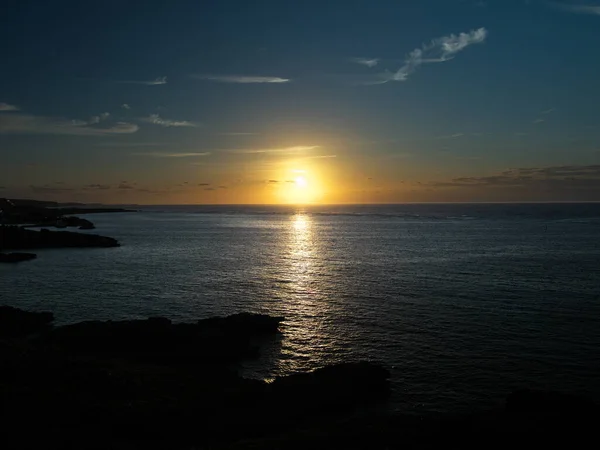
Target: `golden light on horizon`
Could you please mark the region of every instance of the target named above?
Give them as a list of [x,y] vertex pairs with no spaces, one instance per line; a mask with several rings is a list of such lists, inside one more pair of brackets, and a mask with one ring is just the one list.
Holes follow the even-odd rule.
[[306,180],[303,176],[300,176],[295,179],[295,181],[296,185],[300,188],[305,188],[309,185],[308,184]]
[[315,203],[319,201],[322,195],[321,183],[314,174],[305,169],[295,168],[288,171],[287,176],[291,178],[285,181],[280,188],[279,195],[282,203],[291,204],[304,204]]

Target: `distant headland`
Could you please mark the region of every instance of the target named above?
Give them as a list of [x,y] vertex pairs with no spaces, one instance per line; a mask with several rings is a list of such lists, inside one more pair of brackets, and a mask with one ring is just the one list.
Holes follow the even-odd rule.
[[[12,199],[0,198],[0,263],[15,263],[35,259],[37,255],[30,253],[2,253],[3,250],[14,250],[51,248],[84,247],[119,247],[118,241],[112,238],[93,234],[62,231],[51,231],[47,228],[59,228],[76,227],[81,230],[90,230],[96,227],[90,220],[74,216],[74,214],[114,213],[136,212],[135,211],[121,208],[91,207],[87,205],[76,205],[62,206],[58,203],[23,199]],[[33,227],[43,228],[39,231],[28,229]]]

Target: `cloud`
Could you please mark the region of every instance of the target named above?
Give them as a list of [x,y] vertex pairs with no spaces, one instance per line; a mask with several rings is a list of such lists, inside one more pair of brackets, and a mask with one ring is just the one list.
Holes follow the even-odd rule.
[[600,6],[591,5],[568,4],[556,2],[550,2],[550,6],[551,5],[556,8],[569,12],[575,13],[596,15],[600,15]]
[[55,194],[74,191],[74,189],[65,187],[57,187],[56,183],[54,185],[47,184],[43,185],[30,185],[30,189],[35,193],[44,194]]
[[[101,115],[92,116],[88,122],[87,121],[87,125],[90,125],[97,124],[108,119],[110,117],[110,113],[106,112],[104,113],[99,114]],[[83,121],[82,124],[84,124]]]
[[111,188],[111,186],[110,185],[98,184],[90,184],[83,187],[84,190],[107,190]]
[[0,111],[18,111],[19,109],[17,106],[9,104],[4,102],[0,102]]
[[437,137],[437,139],[455,139],[461,137],[462,137],[466,134],[462,133],[453,133],[455,134],[442,136]]
[[126,182],[125,182],[121,182],[118,186],[117,188],[121,190],[131,190],[136,188],[131,184]]
[[116,122],[109,126],[98,127],[96,122],[92,120],[88,121],[74,120],[22,114],[0,115],[0,133],[27,134],[52,134],[82,136],[100,136],[109,135],[128,134],[136,132],[139,128],[137,125],[124,122]]
[[302,159],[318,159],[333,158],[337,158],[337,155],[317,155],[313,156],[309,156]]
[[482,43],[486,40],[488,33],[487,29],[480,28],[466,33],[452,34],[435,39],[429,43],[413,50],[405,59],[404,64],[401,68],[394,72],[386,71],[363,81],[357,84],[369,85],[384,84],[391,81],[406,81],[422,64],[439,63],[451,60],[460,52],[472,45]]
[[209,186],[212,184],[210,183],[199,183],[198,186]]
[[100,147],[115,147],[119,148],[130,147],[158,147],[167,145],[169,144],[164,143],[150,142],[146,143],[146,142],[103,142],[94,145]]
[[145,122],[166,127],[197,127],[198,125],[188,121],[179,121],[160,118],[159,114],[153,114],[149,116],[150,117],[139,119]]
[[546,115],[551,113],[557,110],[555,109],[557,108],[551,108],[543,111],[541,111],[541,115],[542,114]]
[[227,83],[239,83],[243,84],[258,83],[286,83],[291,81],[290,79],[278,77],[260,76],[247,76],[225,75],[193,75],[192,77],[197,79],[204,80]]
[[350,61],[355,63],[369,67],[374,67],[379,63],[379,59],[375,58],[362,58],[358,57],[360,58],[351,58]]
[[125,103],[121,105],[121,109],[122,108],[126,110],[130,110],[131,108],[131,106],[129,104]]
[[207,156],[211,155],[211,152],[195,152],[179,153],[157,152],[151,152],[147,153],[137,153],[134,155],[141,156],[148,156],[158,158],[179,158],[194,157]]
[[167,84],[167,78],[168,77],[164,76],[163,77],[159,77],[153,80],[145,81],[118,81],[118,83],[127,84],[135,84],[151,86],[158,85],[162,85]]
[[274,184],[275,183],[279,183],[279,181],[277,180],[268,180],[268,183]]
[[228,187],[223,185],[221,185],[217,187],[219,188],[217,189],[228,189]]
[[208,188],[203,189],[206,191],[214,191],[217,189],[210,187]]
[[278,148],[246,149],[242,149],[230,150],[231,153],[249,154],[276,153],[295,153],[299,152],[312,150],[320,147],[318,146],[292,146],[290,147]]
[[462,177],[453,179],[448,182],[435,182],[428,185],[438,188],[481,188],[485,187],[494,188],[508,187],[519,188],[533,188],[538,187],[568,189],[586,189],[591,188],[600,190],[600,165],[579,166],[575,165],[565,165],[563,166],[552,166],[540,168],[523,168],[509,169],[495,175],[478,177]]
[[545,122],[545,119],[539,118],[535,120],[532,122],[535,124],[537,124]]
[[260,133],[244,132],[227,132],[223,133],[220,133],[220,135],[225,136],[250,136],[257,135]]

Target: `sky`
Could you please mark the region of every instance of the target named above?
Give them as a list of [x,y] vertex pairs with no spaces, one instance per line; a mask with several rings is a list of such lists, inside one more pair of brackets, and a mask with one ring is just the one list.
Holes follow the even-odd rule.
[[600,43],[600,1],[484,0],[254,0],[150,0],[140,1],[4,0],[0,12],[0,197],[120,204],[244,204],[563,201],[600,201],[600,63],[596,51]]

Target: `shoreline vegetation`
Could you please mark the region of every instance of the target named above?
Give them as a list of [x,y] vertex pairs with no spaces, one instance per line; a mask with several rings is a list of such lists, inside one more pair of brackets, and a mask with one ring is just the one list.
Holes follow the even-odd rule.
[[[136,211],[119,208],[92,208],[80,206],[58,207],[51,203],[29,200],[16,200],[0,199],[0,263],[14,263],[36,259],[37,255],[30,253],[3,253],[3,250],[30,250],[48,248],[99,247],[104,248],[120,246],[119,242],[112,238],[93,234],[62,231],[49,231],[48,227],[61,228],[76,227],[82,230],[91,230],[96,227],[90,220],[72,215],[75,214],[118,213]],[[27,229],[32,227],[43,228],[39,231]]]
[[0,306],[0,393],[3,412],[4,442],[18,442],[20,449],[42,444],[58,448],[178,449],[207,448],[217,449],[344,448],[382,449],[391,448],[426,448],[439,445],[473,448],[538,446],[562,439],[572,446],[594,432],[599,409],[592,402],[571,395],[539,391],[516,391],[507,396],[505,409],[460,416],[415,416],[399,415],[372,405],[384,405],[390,392],[389,371],[380,365],[369,362],[344,363],[325,367],[312,372],[279,377],[270,381],[247,379],[238,375],[236,368],[241,362],[259,357],[261,344],[281,333],[278,329],[284,318],[245,313],[176,324],[165,318],[156,317],[143,320],[89,321],[56,327],[52,326],[54,315],[49,312],[29,312],[8,306]]

